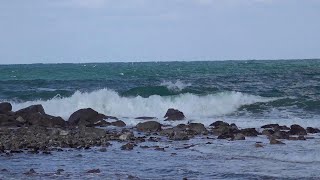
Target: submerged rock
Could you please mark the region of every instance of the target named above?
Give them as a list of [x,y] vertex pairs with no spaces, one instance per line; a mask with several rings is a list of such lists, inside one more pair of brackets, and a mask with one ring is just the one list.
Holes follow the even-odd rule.
[[171,108],[169,109],[168,109],[164,117],[165,118],[167,118],[164,120],[173,120],[171,121],[179,120],[183,120],[185,119],[185,115],[183,114],[184,113],[176,109]]
[[113,126],[120,127],[125,127],[126,125],[123,121],[119,120],[118,120],[114,122],[111,122],[112,127]]
[[135,145],[136,144],[131,143],[127,143],[127,144],[121,146],[121,150],[133,150],[133,149]]
[[32,175],[36,174],[36,171],[33,169],[28,170],[30,171],[23,173],[26,175]]
[[101,172],[100,169],[91,169],[93,170],[88,170],[87,173],[91,174],[96,173],[100,173]]
[[153,121],[148,121],[146,122],[138,123],[136,127],[138,131],[145,132],[154,132],[161,131],[161,126],[162,126],[159,122]]
[[271,138],[270,140],[270,144],[274,144],[272,145],[277,144],[286,144],[274,138]]

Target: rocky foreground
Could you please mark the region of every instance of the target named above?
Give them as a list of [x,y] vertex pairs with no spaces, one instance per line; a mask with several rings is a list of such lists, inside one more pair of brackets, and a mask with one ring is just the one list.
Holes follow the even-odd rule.
[[[232,141],[239,140],[244,140],[248,137],[251,137],[263,135],[270,140],[270,144],[284,144],[281,140],[305,140],[313,138],[307,134],[320,133],[319,129],[310,127],[304,128],[299,125],[295,124],[289,127],[276,124],[268,124],[256,129],[252,128],[239,129],[236,124],[231,124],[221,121],[213,122],[208,128],[199,123],[180,124],[174,127],[162,125],[151,117],[136,117],[142,121],[134,127],[127,127],[125,123],[117,118],[99,113],[90,108],[78,110],[71,115],[67,121],[61,118],[46,114],[42,105],[35,105],[13,112],[11,103],[0,103],[0,154],[5,155],[12,155],[15,153],[20,153],[51,154],[52,151],[63,151],[71,148],[82,149],[88,149],[92,147],[101,147],[99,151],[107,151],[107,147],[112,145],[112,141],[124,142],[120,150],[131,150],[134,148],[151,148],[151,147],[139,146],[139,143],[147,141],[181,141],[190,139],[196,136],[204,136],[209,139],[224,139]],[[164,117],[168,121],[177,121],[185,119],[184,113],[174,109],[169,109]],[[165,151],[165,147],[152,147],[155,150]],[[262,143],[256,142],[255,147],[263,147]],[[114,128],[105,128],[107,127],[116,127]]]

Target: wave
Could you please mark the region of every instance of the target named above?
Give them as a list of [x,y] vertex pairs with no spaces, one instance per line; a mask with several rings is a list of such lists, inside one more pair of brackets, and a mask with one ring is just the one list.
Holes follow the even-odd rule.
[[75,111],[82,108],[90,107],[101,113],[121,117],[127,117],[150,116],[162,118],[168,108],[176,108],[184,112],[187,117],[194,117],[198,118],[205,117],[211,117],[220,116],[232,113],[242,106],[260,102],[266,102],[274,100],[274,98],[268,98],[240,93],[241,92],[225,92],[202,96],[189,93],[182,94],[171,96],[166,96],[152,95],[145,98],[140,96],[130,97],[125,97],[121,96],[115,91],[107,89],[101,89],[93,92],[84,92],[76,91],[71,97],[60,97],[58,96],[49,100],[45,100],[29,101],[21,103],[16,103],[12,102],[14,110],[16,110],[35,104],[42,104],[48,114],[60,116],[66,119]]
[[169,90],[176,91],[181,91],[187,87],[191,86],[193,84],[189,83],[183,83],[182,81],[178,80],[177,81],[173,83],[172,81],[164,81],[159,85],[167,87]]

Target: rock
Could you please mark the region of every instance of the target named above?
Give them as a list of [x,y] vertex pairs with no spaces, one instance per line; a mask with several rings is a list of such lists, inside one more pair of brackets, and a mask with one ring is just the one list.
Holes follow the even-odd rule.
[[192,133],[197,135],[200,134],[207,134],[208,132],[204,125],[200,123],[191,123],[188,125],[188,129],[192,131],[193,132],[195,133]]
[[60,136],[65,136],[69,135],[69,131],[64,130],[60,130],[59,133]]
[[[105,127],[110,125],[112,124],[104,120],[101,120],[96,122],[92,124],[91,124],[86,121],[81,121],[81,123],[77,124],[80,126],[81,125],[95,127],[93,126]],[[81,124],[82,123],[84,124]]]
[[91,169],[93,170],[88,170],[87,173],[91,174],[96,173],[100,173],[101,172],[100,169]]
[[125,133],[119,136],[119,140],[124,141],[129,140],[133,138],[134,138],[134,134],[131,132],[125,132]]
[[274,144],[272,145],[277,144],[286,144],[282,142],[275,139],[276,138],[271,138],[270,140],[270,144]]
[[119,120],[118,121],[112,122],[111,123],[112,126],[121,127],[125,127],[126,125],[123,121]]
[[107,149],[105,148],[100,148],[99,151],[102,152],[107,152]]
[[56,174],[60,175],[63,171],[64,173],[64,169],[58,169],[56,172]]
[[262,135],[270,136],[270,135],[274,134],[274,131],[270,129],[265,129],[262,131]]
[[158,119],[155,117],[148,117],[144,116],[142,117],[137,117],[134,119],[147,120]]
[[224,133],[220,134],[217,138],[218,139],[234,139],[234,134],[230,133]]
[[36,113],[45,114],[45,112],[43,106],[39,104],[35,105],[32,105],[28,107],[21,109],[15,112],[15,114],[19,115],[23,117],[23,115],[27,114],[31,114]]
[[17,121],[16,120],[13,116],[9,116],[5,114],[0,114],[0,126],[10,126],[15,127],[20,126],[23,124]]
[[157,147],[153,150],[162,151],[164,152],[165,150],[165,148]]
[[255,147],[258,148],[262,148],[264,146],[260,143],[255,143]]
[[292,135],[307,135],[307,131],[302,127],[300,125],[294,124],[295,125],[291,125],[289,133]]
[[183,113],[183,112],[180,111],[176,109],[171,108],[169,109],[168,109],[164,117],[165,118],[167,118],[164,120],[170,120],[174,121],[177,120],[181,120],[185,119],[185,117]]
[[272,138],[279,139],[288,139],[289,137],[289,133],[285,131],[277,131],[272,134]]
[[126,144],[122,146],[121,145],[121,150],[133,150],[134,146],[136,145],[132,143],[128,143]]
[[68,122],[72,125],[77,125],[81,124],[87,126],[91,126],[95,125],[101,121],[107,118],[107,116],[103,114],[101,114],[90,108],[85,108],[87,109],[81,109],[73,113],[69,118]]
[[316,133],[320,133],[320,129],[317,128],[307,127],[306,131],[307,129],[307,133],[311,133],[312,134]]
[[8,102],[4,102],[0,103],[0,114],[7,114],[7,113],[12,111],[12,105]]
[[80,132],[79,132],[81,137],[96,138],[100,138],[105,136],[106,135],[106,131],[102,129],[91,127],[82,127],[81,129],[80,127]]
[[235,134],[233,139],[231,140],[245,140],[245,136],[243,135],[244,134],[239,133]]
[[260,127],[263,128],[270,128],[274,129],[275,128],[279,128],[279,124],[268,124]]
[[258,130],[257,132],[255,128],[246,128],[239,131],[245,136],[255,136],[259,135],[259,134]]
[[17,121],[23,124],[24,123],[28,122],[20,116],[17,118],[16,117],[16,121]]
[[212,126],[217,127],[222,126],[229,126],[229,124],[225,122],[221,121],[217,121],[213,123],[208,126]]
[[23,173],[26,175],[32,175],[36,174],[36,171],[33,169],[28,170],[30,171]]
[[169,135],[169,139],[172,140],[178,141],[185,140],[189,140],[189,138],[186,132],[182,131],[174,131],[173,134]]
[[155,121],[148,121],[146,122],[138,123],[137,126],[136,125],[138,131],[145,132],[154,132],[161,131],[161,126],[163,126],[159,123]]

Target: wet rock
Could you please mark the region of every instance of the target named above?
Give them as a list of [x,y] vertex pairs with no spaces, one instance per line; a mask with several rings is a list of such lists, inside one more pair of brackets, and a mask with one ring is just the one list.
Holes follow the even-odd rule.
[[36,174],[36,171],[33,169],[28,170],[30,171],[23,173],[26,175],[32,175]]
[[133,150],[134,146],[136,145],[132,143],[128,143],[126,144],[122,146],[121,145],[121,150]]
[[294,124],[295,125],[291,125],[289,133],[292,135],[307,135],[307,131],[302,127],[300,125]]
[[136,125],[138,131],[145,132],[154,132],[161,131],[161,126],[163,126],[159,123],[155,121],[148,121],[146,122],[138,123],[137,126]]
[[85,137],[93,139],[94,138],[100,138],[105,136],[106,135],[106,131],[102,129],[91,127],[83,127],[79,129],[79,134],[81,137]]
[[88,170],[87,173],[92,174],[100,173],[101,172],[100,169],[91,169],[93,170]]
[[135,119],[145,120],[149,120],[156,119],[156,117],[148,117],[145,116],[141,117],[136,117]]
[[64,173],[64,169],[58,169],[56,172],[56,174],[60,175],[63,171]]
[[235,134],[233,139],[231,140],[245,140],[245,136],[241,133],[236,133],[238,134]]
[[240,130],[240,131],[243,135],[249,137],[247,136],[251,137],[249,136],[255,136],[259,135],[259,132],[254,128],[247,128]]
[[189,140],[188,134],[186,132],[182,131],[174,131],[170,136],[169,134],[169,139],[171,140],[178,141],[185,140]]
[[100,148],[99,151],[102,152],[107,152],[107,149],[105,148]]
[[77,125],[81,124],[86,126],[95,125],[100,121],[107,119],[107,116],[103,114],[101,114],[94,110],[90,108],[85,108],[87,109],[82,109],[78,110],[72,114],[69,118],[68,122],[72,125]]
[[222,126],[229,126],[229,124],[225,122],[221,121],[217,121],[213,123],[208,126],[212,126],[217,127]]
[[307,139],[303,136],[301,135],[297,137],[290,136],[288,139],[289,140],[305,140]]
[[274,134],[274,131],[271,129],[265,129],[262,131],[262,135],[270,136],[270,135]]
[[163,151],[164,153],[165,149],[166,148],[157,147],[153,150],[159,151]]
[[274,145],[275,144],[286,144],[274,138],[271,138],[270,140],[270,144]]
[[65,136],[69,135],[69,131],[65,130],[60,130],[59,133],[60,136]]
[[289,133],[285,131],[278,131],[274,132],[271,136],[273,137],[271,138],[280,139],[288,139],[289,137]]
[[258,148],[260,148],[265,147],[260,143],[255,143],[255,147]]
[[112,122],[111,123],[112,126],[121,127],[125,127],[126,125],[123,121],[119,120],[118,121]]
[[217,139],[234,139],[234,137],[235,137],[233,133],[224,133],[219,135],[218,135]]
[[119,136],[119,140],[123,141],[130,140],[133,138],[134,138],[134,134],[131,132],[127,132],[123,133],[123,134]]
[[97,126],[101,127],[105,127],[110,125],[112,124],[104,120],[99,120],[101,121],[98,121],[92,124],[90,124],[86,121],[82,121],[77,125],[81,125],[93,127]]
[[16,119],[17,122],[18,120],[18,122],[23,124],[27,122],[27,121],[20,116],[19,115]]
[[23,124],[17,121],[16,120],[13,116],[9,116],[5,114],[0,114],[0,126],[8,126],[15,127],[20,126]]
[[193,132],[195,133],[192,133],[196,135],[201,134],[207,134],[208,132],[204,125],[200,123],[191,123],[188,125],[188,129],[192,131]]
[[0,114],[6,114],[12,111],[12,105],[8,102],[3,102],[1,103],[0,104]]
[[312,134],[316,133],[320,133],[320,129],[317,128],[307,127],[307,130],[306,128],[307,133],[311,133]]
[[269,128],[274,129],[275,128],[279,128],[279,124],[268,124],[260,127],[263,128]]
[[165,118],[167,118],[164,120],[170,120],[174,121],[177,120],[181,120],[185,119],[185,117],[183,113],[183,112],[180,111],[176,109],[171,108],[169,109],[168,109],[164,117]]

